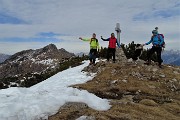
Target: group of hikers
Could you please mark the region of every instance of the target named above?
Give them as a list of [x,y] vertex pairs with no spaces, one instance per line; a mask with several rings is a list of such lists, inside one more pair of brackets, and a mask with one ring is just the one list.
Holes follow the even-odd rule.
[[[147,62],[144,64],[150,65],[151,63],[151,58],[152,54],[157,53],[158,65],[161,69],[163,60],[161,58],[161,54],[162,48],[164,44],[164,37],[163,35],[158,33],[158,27],[156,27],[155,30],[152,31],[152,36],[149,42],[145,43],[146,44],[141,44],[141,46],[149,45],[151,42],[153,46],[152,47],[149,51],[148,49],[147,56]],[[80,37],[78,38],[81,39],[83,41],[89,41],[90,43],[90,50],[89,55],[90,65],[95,64],[97,53],[99,51],[100,47],[98,40],[95,33],[93,33],[92,38],[87,39]],[[120,48],[120,44],[116,38],[114,33],[111,33],[111,37],[106,39],[104,39],[101,35],[101,39],[104,41],[109,41],[109,43],[107,53],[107,61],[109,61],[110,57],[110,53],[112,53],[113,59],[113,63],[115,63],[116,58],[115,60],[116,45],[116,43],[119,48]]]
[[[95,64],[96,57],[97,55],[97,50],[98,52],[100,48],[99,43],[96,37],[96,35],[97,34],[93,33],[92,38],[88,39],[85,39],[81,37],[79,39],[83,40],[84,41],[89,41],[90,43],[90,51],[89,55],[90,65],[93,64]],[[107,52],[107,61],[109,61],[110,53],[112,53],[113,57],[113,61],[115,64],[115,58],[116,44],[117,44],[119,48],[120,46],[120,45],[116,38],[115,39],[115,34],[113,33],[111,33],[111,37],[107,39],[104,39],[101,35],[101,39],[104,41],[109,41],[109,44]]]

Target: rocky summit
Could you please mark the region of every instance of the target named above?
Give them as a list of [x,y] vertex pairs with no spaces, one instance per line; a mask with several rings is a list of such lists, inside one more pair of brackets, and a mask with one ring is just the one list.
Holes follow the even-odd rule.
[[120,54],[122,61],[117,59],[117,63],[113,63],[101,60],[95,65],[85,67],[83,71],[87,72],[87,76],[92,73],[96,73],[96,76],[92,80],[87,82],[87,83],[70,86],[80,89],[86,90],[92,93],[101,98],[104,98],[109,100],[112,107],[107,111],[98,111],[94,110],[83,103],[67,103],[59,109],[59,112],[48,119],[53,120],[73,120],[82,118],[86,120],[179,120],[180,118],[180,67],[176,66],[166,65],[164,64],[162,68],[159,68],[156,63],[152,63],[152,65],[145,65],[144,61],[140,60],[134,61],[125,59],[123,54]]
[[16,53],[15,54],[11,56],[2,63],[0,65],[0,89],[11,87],[15,87],[19,86],[24,87],[29,87],[37,83],[43,81],[41,80],[46,79],[51,76],[49,75],[43,75],[47,73],[49,74],[53,72],[51,71],[54,71],[59,68],[60,64],[66,61],[67,61],[74,56],[74,55],[75,54],[67,52],[64,48],[58,49],[54,44],[50,44],[42,48],[34,50],[30,49],[31,50],[26,50]]

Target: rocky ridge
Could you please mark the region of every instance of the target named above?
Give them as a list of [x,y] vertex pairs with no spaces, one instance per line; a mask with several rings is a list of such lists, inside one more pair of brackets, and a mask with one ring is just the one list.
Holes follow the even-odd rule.
[[85,67],[83,71],[87,71],[87,75],[91,73],[96,73],[96,77],[84,84],[80,84],[72,86],[76,88],[86,90],[102,98],[109,99],[112,106],[108,111],[96,111],[90,108],[84,103],[67,103],[59,109],[59,112],[48,119],[53,120],[60,120],[58,119],[67,120],[73,120],[77,119],[90,120],[161,120],[180,120],[180,67],[176,66],[167,65],[163,65],[162,69],[157,66],[156,63],[152,63],[152,65],[144,65],[144,61],[140,60],[135,61],[126,59],[121,49],[118,49],[118,53],[117,58],[122,58],[115,63],[108,62],[101,60],[94,66],[89,66]]
[[24,87],[29,87],[37,83],[42,81],[44,78],[44,80],[51,76],[51,72],[52,73],[58,69],[60,68],[61,64],[69,60],[76,55],[72,53],[67,52],[64,48],[58,49],[54,44],[50,44],[46,46],[42,48],[34,50],[30,49],[31,50],[24,50],[15,54],[11,56],[2,63],[0,65],[0,88],[15,87],[19,86]]
[[58,64],[59,62],[67,59],[75,55],[73,54],[68,52],[64,49],[62,49],[58,50],[56,46],[53,44],[49,44],[51,45],[48,45],[43,48],[35,50],[29,49],[31,50],[25,50],[17,53],[13,55],[8,59],[4,61],[4,62],[0,64],[0,79],[8,77],[15,76],[20,74],[31,73],[39,73],[43,71],[45,71],[50,68],[54,68],[59,65]]

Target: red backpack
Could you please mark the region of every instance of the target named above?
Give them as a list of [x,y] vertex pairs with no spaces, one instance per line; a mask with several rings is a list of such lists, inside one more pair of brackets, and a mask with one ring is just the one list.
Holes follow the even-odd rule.
[[[162,34],[158,34],[158,36],[159,42],[161,40],[160,37],[160,36],[164,39],[164,35]],[[165,41],[163,41],[162,45],[161,45],[164,49],[165,47]]]

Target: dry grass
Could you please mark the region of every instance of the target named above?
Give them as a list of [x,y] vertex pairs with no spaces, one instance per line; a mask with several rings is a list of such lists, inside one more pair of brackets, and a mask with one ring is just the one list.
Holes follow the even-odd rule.
[[148,66],[140,64],[129,63],[128,62],[123,64],[118,63],[112,64],[114,63],[99,63],[94,67],[101,69],[101,70],[94,79],[86,83],[72,86],[80,89],[84,89],[102,98],[110,99],[112,107],[107,111],[96,111],[90,108],[86,105],[82,103],[69,103],[61,108],[57,114],[48,118],[51,120],[74,120],[79,117],[83,115],[92,116],[92,119],[101,120],[180,120],[180,67],[169,67],[165,65],[162,70],[155,66]]

